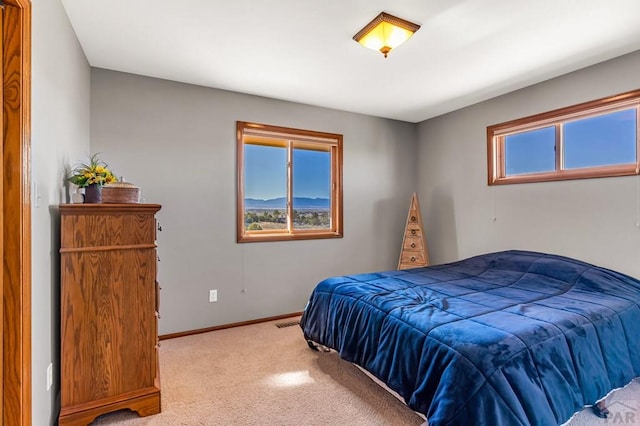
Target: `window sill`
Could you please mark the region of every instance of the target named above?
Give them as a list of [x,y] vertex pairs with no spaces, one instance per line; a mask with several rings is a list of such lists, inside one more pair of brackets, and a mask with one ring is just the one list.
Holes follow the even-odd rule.
[[631,165],[591,168],[568,170],[546,173],[539,173],[528,175],[520,175],[494,178],[487,183],[490,185],[498,185],[513,184],[556,181],[580,179],[597,178],[628,176],[639,175],[636,164]]
[[237,236],[237,243],[249,243],[277,241],[286,241],[305,240],[324,239],[341,238],[343,237],[342,233],[334,232],[306,232],[298,232],[294,234],[286,233],[270,233],[242,234]]

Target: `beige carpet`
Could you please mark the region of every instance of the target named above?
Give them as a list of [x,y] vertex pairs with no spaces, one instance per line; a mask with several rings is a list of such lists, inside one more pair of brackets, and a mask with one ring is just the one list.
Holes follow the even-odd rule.
[[[116,412],[99,417],[92,425],[355,425],[422,425],[424,420],[377,385],[356,367],[339,359],[336,353],[319,353],[308,349],[299,326],[277,328],[275,324],[292,320],[282,320],[162,341],[160,353],[163,413],[143,419],[128,411]],[[634,383],[608,397],[607,402],[615,416],[607,421],[597,418],[588,409],[578,414],[567,424],[574,426],[624,424],[613,420],[621,417],[628,424],[640,406],[640,382]],[[640,415],[634,421],[640,424]]]

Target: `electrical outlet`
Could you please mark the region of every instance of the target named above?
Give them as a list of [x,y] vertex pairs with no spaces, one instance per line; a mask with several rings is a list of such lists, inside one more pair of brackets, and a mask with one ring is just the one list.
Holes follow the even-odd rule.
[[52,363],[50,363],[47,368],[46,379],[47,387],[47,391],[51,389],[53,382],[53,374],[52,367],[53,369]]
[[217,302],[217,290],[214,289],[209,291],[209,301],[210,303],[215,302]]

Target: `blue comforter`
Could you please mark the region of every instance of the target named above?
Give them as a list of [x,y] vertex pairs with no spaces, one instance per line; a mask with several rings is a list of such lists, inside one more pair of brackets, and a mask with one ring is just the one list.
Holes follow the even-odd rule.
[[430,426],[479,424],[498,425],[550,425],[563,423],[585,405],[594,403],[615,388],[623,386],[640,374],[640,281],[620,273],[561,256],[521,251],[509,251],[483,255],[452,263],[432,267],[329,278],[319,283],[312,294],[301,321],[305,338],[337,350],[342,358],[365,368],[402,396],[409,407],[426,415]]

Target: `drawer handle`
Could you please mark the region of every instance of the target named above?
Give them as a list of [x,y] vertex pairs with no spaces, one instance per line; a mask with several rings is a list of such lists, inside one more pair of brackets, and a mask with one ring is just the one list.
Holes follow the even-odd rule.
[[411,232],[412,235],[415,235],[417,231],[414,229],[412,229]]
[[416,257],[412,256],[411,259],[412,262],[415,262],[416,261]]
[[411,216],[411,221],[414,222],[415,222],[417,218],[415,217],[417,216]]
[[415,248],[416,246],[416,245],[413,241],[410,246],[411,248]]

